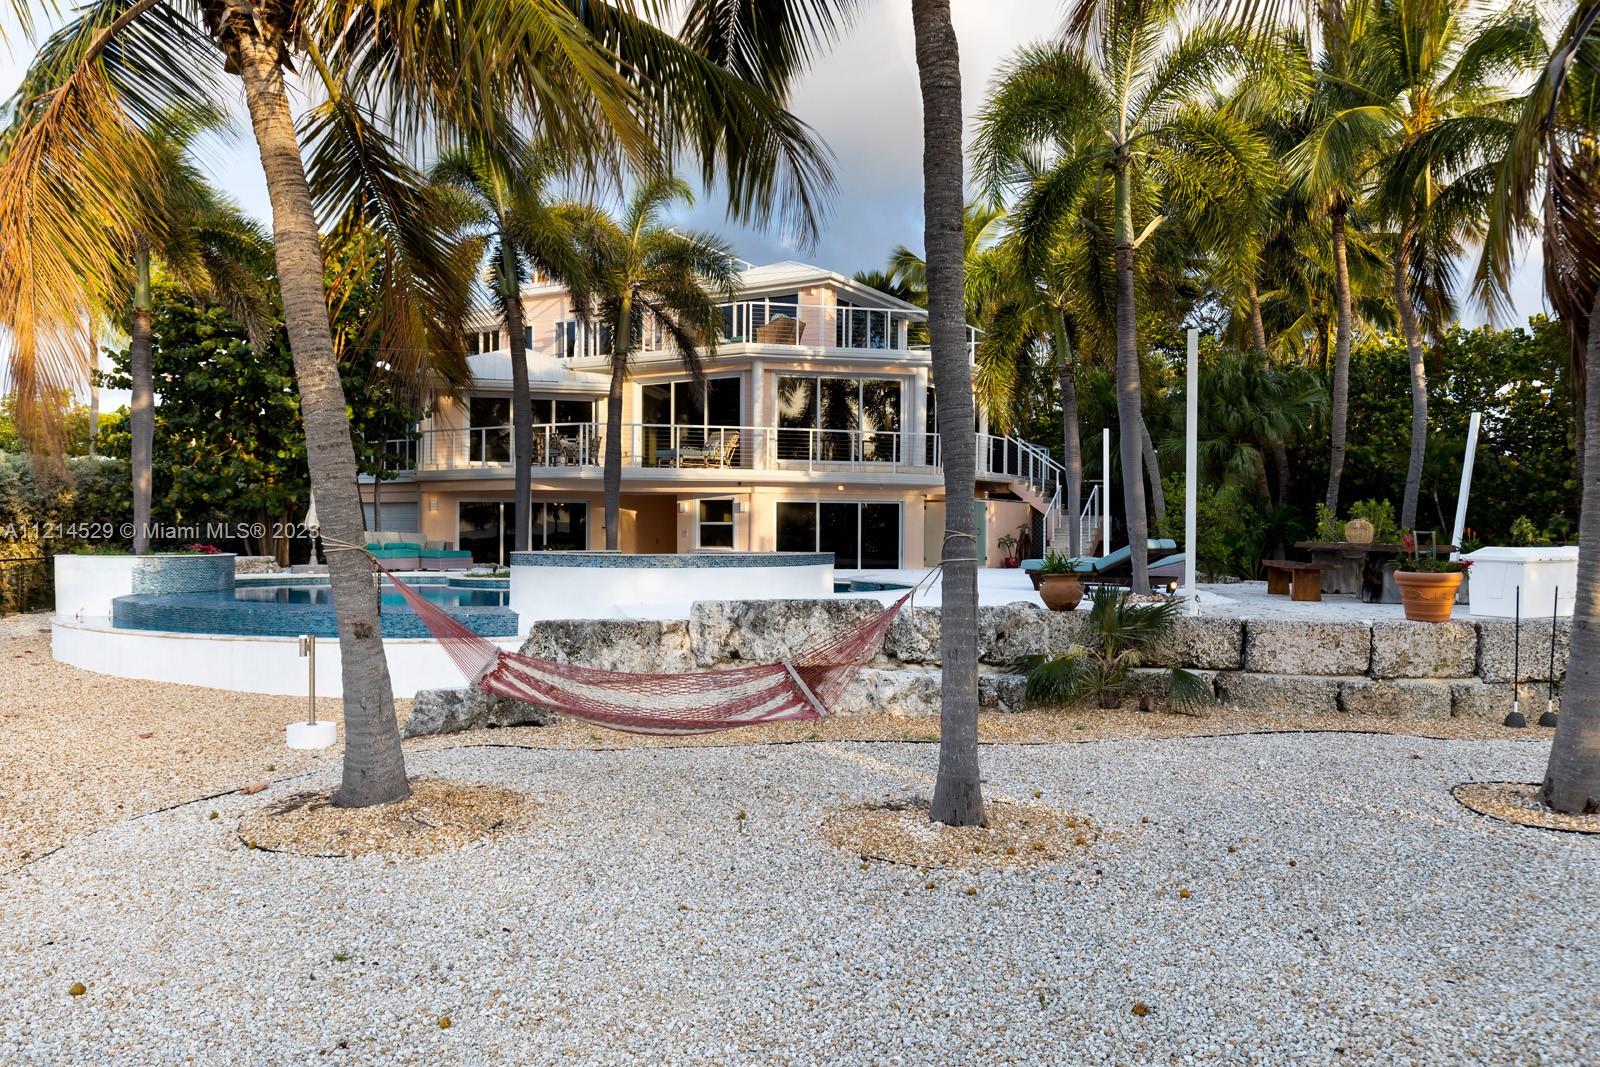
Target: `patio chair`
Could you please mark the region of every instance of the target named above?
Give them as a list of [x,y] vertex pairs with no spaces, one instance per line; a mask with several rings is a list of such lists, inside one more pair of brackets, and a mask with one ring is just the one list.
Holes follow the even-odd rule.
[[678,452],[679,465],[686,467],[723,468],[730,466],[737,453],[740,437],[739,431],[732,431],[717,437],[710,437],[703,447],[683,447]]
[[791,316],[781,315],[771,319],[765,324],[755,329],[754,335],[757,342],[763,343],[797,345],[802,342],[806,324]]

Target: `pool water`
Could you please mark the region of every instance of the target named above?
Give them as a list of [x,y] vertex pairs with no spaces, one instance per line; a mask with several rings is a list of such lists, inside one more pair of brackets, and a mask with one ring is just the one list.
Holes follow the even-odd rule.
[[859,579],[835,580],[833,588],[835,593],[850,593],[910,590],[912,586],[904,584]]
[[[509,591],[501,589],[472,589],[435,585],[416,585],[412,587],[422,598],[446,608],[469,607],[505,607],[509,600]],[[332,605],[332,589],[325,585],[266,587],[236,587],[235,600],[262,603],[313,605]],[[392,587],[385,585],[380,594],[380,609],[405,608],[406,604],[402,595]]]
[[[238,582],[234,589],[164,595],[138,594],[113,599],[113,624],[116,628],[227,635],[286,636],[309,634],[321,637],[337,637],[331,589],[325,580],[274,580]],[[520,630],[518,616],[509,606],[508,580],[461,580],[453,578],[425,578],[409,584],[420,596],[444,609],[457,622],[484,637],[516,637]],[[385,638],[428,638],[432,634],[394,586],[387,584],[380,591],[382,631]]]

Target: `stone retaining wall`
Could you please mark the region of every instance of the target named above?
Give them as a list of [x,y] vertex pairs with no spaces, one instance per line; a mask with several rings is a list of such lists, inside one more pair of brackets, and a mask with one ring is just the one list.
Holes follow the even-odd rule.
[[[1432,624],[1390,621],[1255,619],[1204,616],[1179,618],[1172,634],[1142,672],[1153,680],[1161,668],[1184,667],[1206,679],[1221,702],[1246,710],[1324,714],[1346,713],[1428,718],[1468,717],[1499,719],[1510,708],[1513,681],[1521,683],[1524,707],[1542,711],[1550,679],[1550,622],[1522,626],[1520,668],[1514,672],[1513,623],[1487,620]],[[814,601],[719,601],[694,603],[689,620],[562,620],[533,623],[523,652],[553,660],[624,671],[671,672],[780,661],[880,611],[877,601],[839,599]],[[936,714],[939,689],[939,610],[918,608],[904,613],[889,630],[880,656],[861,674],[837,710],[846,714],[874,710],[908,714]],[[1059,654],[1082,640],[1088,612],[1054,613],[1021,603],[980,609],[980,702],[988,709],[1010,711],[1022,706],[1022,678],[1010,669],[1022,655]],[[448,714],[430,706],[430,694],[418,694],[418,718],[407,734],[427,732],[434,721],[468,721],[455,695]],[[1557,625],[1554,681],[1564,678],[1571,623]],[[489,716],[502,723],[515,716],[501,702]]]

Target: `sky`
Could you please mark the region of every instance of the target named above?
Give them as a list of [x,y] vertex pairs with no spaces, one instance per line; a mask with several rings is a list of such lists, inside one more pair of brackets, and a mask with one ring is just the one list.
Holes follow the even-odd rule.
[[[909,3],[904,0],[874,0],[865,4],[849,34],[815,65],[794,92],[790,109],[817,132],[834,153],[837,184],[820,241],[811,249],[796,245],[793,235],[778,227],[759,229],[728,221],[721,199],[712,194],[675,214],[676,224],[722,233],[740,257],[757,263],[798,258],[845,274],[883,266],[891,248],[900,243],[921,249],[921,111]],[[964,109],[970,123],[996,70],[1017,47],[1051,35],[1060,24],[1062,0],[954,0],[953,11],[961,52]],[[203,163],[219,185],[249,212],[266,221],[269,209],[258,157],[247,137],[217,138],[203,146]],[[1520,265],[1514,288],[1516,324],[1544,309],[1536,248]],[[27,44],[0,18],[7,43],[0,45],[0,98],[10,97],[30,53]],[[1482,312],[1464,304],[1463,319],[1472,324],[1483,320]]]

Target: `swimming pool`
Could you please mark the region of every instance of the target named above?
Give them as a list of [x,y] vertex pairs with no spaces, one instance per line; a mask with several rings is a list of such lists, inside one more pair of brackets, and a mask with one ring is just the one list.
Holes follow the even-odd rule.
[[[112,625],[119,629],[248,636],[338,636],[327,578],[297,577],[238,581],[234,589],[166,594],[136,594],[112,600]],[[517,637],[520,631],[518,614],[508,607],[508,580],[429,577],[406,581],[420,595],[444,608],[451,617],[483,637]],[[379,594],[382,635],[386,638],[426,638],[432,635],[394,587],[386,583]]]
[[[445,607],[505,607],[510,594],[505,588],[487,589],[418,584],[411,587],[423,598]],[[260,603],[332,605],[331,587],[324,585],[299,585],[258,588],[237,587],[234,596],[236,600]],[[380,594],[380,605],[383,609],[405,607],[404,597],[392,585],[385,583]]]

